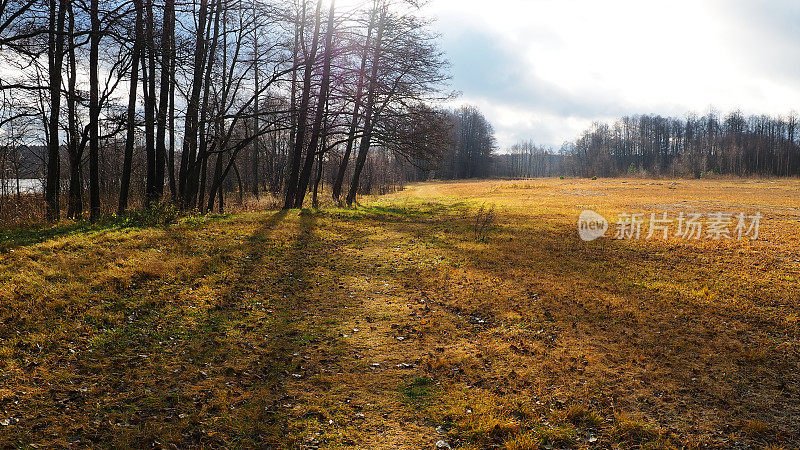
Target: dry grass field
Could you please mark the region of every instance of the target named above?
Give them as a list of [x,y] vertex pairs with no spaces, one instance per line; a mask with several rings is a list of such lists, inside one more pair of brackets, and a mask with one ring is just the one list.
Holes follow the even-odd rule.
[[[800,182],[739,180],[547,180],[418,183],[397,194],[368,200],[358,208],[253,213],[185,219],[168,226],[145,228],[110,226],[4,232],[0,244],[0,447],[101,446],[105,447],[432,448],[441,439],[454,448],[799,448],[800,434]],[[619,213],[763,213],[758,240],[579,240],[576,219],[583,209],[593,209],[613,221]]]

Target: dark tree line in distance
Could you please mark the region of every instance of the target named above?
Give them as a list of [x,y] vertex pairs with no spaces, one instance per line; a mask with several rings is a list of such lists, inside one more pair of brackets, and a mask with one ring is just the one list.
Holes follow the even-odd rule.
[[525,177],[556,176],[618,176],[635,175],[685,177],[700,177],[711,174],[739,176],[765,176],[788,177],[800,176],[800,136],[798,132],[798,118],[793,114],[783,117],[760,115],[746,116],[737,111],[721,117],[713,111],[702,116],[690,115],[685,119],[648,115],[628,116],[611,123],[595,123],[574,141],[566,143],[557,152],[527,141],[516,144],[505,154],[497,157],[494,174],[498,176]]
[[438,158],[434,159],[426,164],[422,161],[411,161],[405,165],[411,170],[406,170],[406,178],[413,181],[432,179],[454,180],[459,179],[484,178],[494,176],[495,154],[498,148],[493,126],[479,110],[473,106],[466,105],[454,110],[447,111],[446,116],[448,132],[443,136],[438,146],[440,148]]

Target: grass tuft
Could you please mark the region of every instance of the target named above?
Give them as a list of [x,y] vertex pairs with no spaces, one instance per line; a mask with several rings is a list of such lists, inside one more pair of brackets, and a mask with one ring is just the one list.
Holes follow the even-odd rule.
[[772,431],[770,426],[762,421],[758,420],[748,420],[742,424],[742,431],[751,437],[762,437],[766,435]]
[[661,433],[657,427],[651,423],[642,420],[636,419],[626,414],[615,414],[613,427],[610,434],[618,441],[623,443],[640,445],[656,441],[660,439]]
[[585,428],[600,428],[603,423],[602,417],[596,412],[587,409],[581,405],[573,404],[565,412],[564,417],[567,421],[578,427]]
[[427,377],[416,377],[405,385],[402,390],[402,393],[406,399],[414,403],[421,403],[427,401],[433,393],[435,389],[435,385],[431,379]]

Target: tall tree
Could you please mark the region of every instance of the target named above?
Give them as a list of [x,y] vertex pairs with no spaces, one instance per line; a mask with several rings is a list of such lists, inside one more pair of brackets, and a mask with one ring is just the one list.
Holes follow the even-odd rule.
[[[255,0],[253,0],[252,10],[253,14],[253,25],[254,23],[253,38],[254,92],[258,93],[260,89],[259,44],[258,13]],[[251,155],[251,192],[257,199],[259,195],[259,138],[253,139]],[[260,112],[259,105],[259,95],[257,94],[254,99],[253,113],[253,134],[258,133]]]
[[90,129],[89,152],[90,211],[90,220],[94,222],[100,217],[99,168],[99,121],[100,111],[99,88],[99,48],[101,37],[101,25],[98,0],[91,0],[90,9],[91,32],[90,39],[90,114],[89,125]]
[[123,165],[119,198],[118,203],[118,213],[122,215],[128,207],[128,200],[129,196],[134,147],[135,145],[137,92],[139,78],[139,64],[143,38],[142,30],[143,24],[143,9],[142,0],[133,0],[136,12],[135,27],[135,36],[132,48],[129,95],[127,111],[127,131],[125,145]]
[[156,142],[155,130],[156,126],[156,85],[155,81],[156,77],[154,15],[153,0],[144,0],[146,17],[145,22],[145,42],[142,62],[144,102],[145,114],[144,113],[145,140],[147,160],[145,200],[148,205],[158,198],[158,192]]
[[340,203],[341,190],[353,148],[356,138],[356,134],[359,122],[359,114],[362,101],[363,89],[366,67],[373,30],[378,10],[377,5],[377,0],[375,0],[370,15],[370,19],[366,34],[366,38],[362,52],[360,66],[358,72],[358,80],[354,97],[354,102],[349,131],[347,137],[346,147],[332,187],[332,198],[338,203]]
[[208,0],[200,0],[198,11],[198,22],[196,30],[193,75],[190,92],[187,102],[187,107],[185,117],[185,127],[178,185],[179,203],[182,208],[188,208],[191,201],[190,194],[192,190],[190,186],[190,173],[194,171],[194,167],[197,154],[198,128],[200,104],[205,69],[206,55],[206,31],[208,15]]
[[167,115],[169,111],[170,91],[172,59],[174,52],[174,36],[175,4],[174,0],[165,0],[164,7],[161,43],[161,72],[159,102],[157,121],[154,178],[153,200],[160,200],[164,192],[167,149],[166,145],[167,125]]
[[76,28],[76,14],[74,6],[71,2],[69,6],[68,39],[68,64],[69,68],[67,86],[68,142],[69,164],[69,184],[68,217],[76,220],[80,218],[83,213],[81,164],[83,153],[83,146],[81,142],[81,133],[79,129],[77,113],[77,106],[78,100],[77,87]]
[[60,217],[60,151],[59,128],[61,97],[61,88],[64,51],[66,15],[68,0],[50,0],[48,38],[48,71],[50,110],[48,122],[47,173],[45,188],[46,210],[47,219],[52,222],[58,221]]
[[384,28],[385,28],[387,12],[387,6],[384,2],[381,6],[380,16],[377,27],[377,31],[372,58],[372,64],[371,73],[367,95],[366,107],[364,115],[364,126],[354,170],[353,176],[346,200],[347,205],[351,206],[355,200],[357,194],[361,173],[363,169],[371,143],[372,134],[374,125],[373,116],[377,96],[378,84],[378,76],[381,62]]
[[291,156],[291,163],[289,169],[289,175],[285,194],[284,209],[289,209],[294,207],[298,188],[298,183],[307,129],[308,113],[311,94],[313,70],[318,46],[320,26],[320,17],[322,0],[318,0],[316,10],[314,22],[314,29],[310,51],[306,56],[304,66],[303,88],[301,94],[300,108],[295,139]]
[[322,158],[322,150],[318,149],[319,140],[323,124],[324,113],[330,87],[330,83],[331,61],[333,52],[332,43],[334,29],[335,7],[335,1],[332,0],[329,13],[325,41],[325,48],[323,60],[323,73],[320,82],[320,87],[316,109],[310,140],[308,146],[305,162],[298,182],[298,186],[294,203],[294,208],[301,208],[303,204],[304,199],[308,186],[314,162],[318,152],[320,152],[320,166]]

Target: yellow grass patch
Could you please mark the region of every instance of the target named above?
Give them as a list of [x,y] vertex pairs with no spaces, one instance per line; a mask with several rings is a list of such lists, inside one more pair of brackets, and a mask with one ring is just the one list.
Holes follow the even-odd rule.
[[[187,220],[166,227],[101,229],[4,242],[0,255],[0,446],[132,446],[430,448],[440,439],[457,448],[663,447],[751,445],[793,448],[800,444],[800,331],[798,327],[800,260],[800,184],[796,181],[716,180],[567,180],[422,183],[392,195],[368,200],[358,209],[251,213]],[[586,244],[577,237],[577,215],[590,208],[613,220],[620,213],[745,211],[764,213],[758,241],[615,240],[604,238]]]

